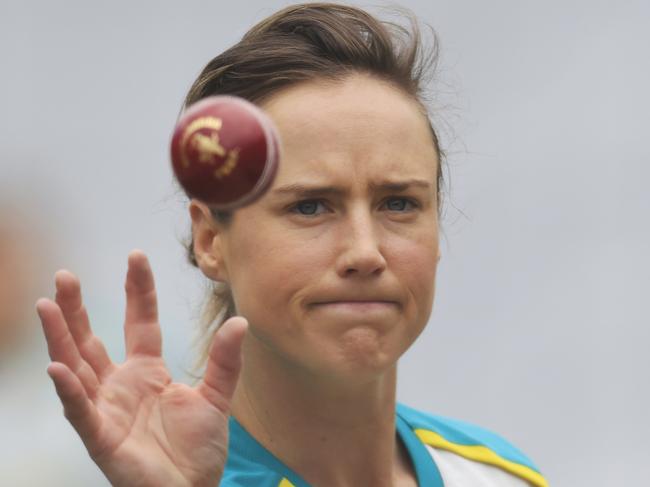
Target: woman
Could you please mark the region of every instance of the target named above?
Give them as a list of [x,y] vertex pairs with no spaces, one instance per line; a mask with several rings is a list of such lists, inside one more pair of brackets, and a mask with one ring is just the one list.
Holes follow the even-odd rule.
[[307,4],[286,8],[252,28],[237,45],[210,61],[191,89],[185,104],[219,93],[245,97],[262,107],[277,126],[284,146],[280,168],[270,190],[253,204],[230,213],[216,213],[197,200],[190,201],[192,229],[191,259],[215,285],[207,334],[211,341],[204,378],[196,388],[172,383],[163,362],[153,277],[145,256],[137,250],[130,255],[126,284],[127,304],[125,327],[127,358],[122,365],[113,364],[90,328],[76,277],[64,270],[56,274],[57,301],[42,300],[37,304],[53,362],[48,369],[69,418],[93,458],[113,485],[128,486],[502,486],[547,485],[530,461],[502,439],[479,428],[421,413],[395,403],[397,361],[425,327],[432,309],[439,244],[441,152],[419,92],[427,57],[420,54],[419,36],[382,23],[358,9],[331,4]]

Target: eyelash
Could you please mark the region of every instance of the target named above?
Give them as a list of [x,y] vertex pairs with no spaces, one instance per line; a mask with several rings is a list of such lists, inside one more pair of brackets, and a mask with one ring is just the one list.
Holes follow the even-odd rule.
[[[319,199],[305,199],[297,202],[290,207],[290,212],[301,216],[309,218],[313,218],[319,216],[321,213],[306,214],[299,211],[299,208],[303,205],[309,203],[315,203],[323,205],[325,200]],[[393,210],[402,213],[406,213],[420,207],[417,201],[410,198],[402,197],[389,197],[384,200],[384,204],[392,200],[400,200],[405,202],[411,205],[412,209],[398,210]]]

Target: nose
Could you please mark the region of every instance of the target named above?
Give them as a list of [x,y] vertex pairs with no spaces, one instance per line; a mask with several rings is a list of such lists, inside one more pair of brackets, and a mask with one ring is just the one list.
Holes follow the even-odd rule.
[[336,266],[338,274],[342,277],[380,275],[386,268],[386,260],[381,250],[381,246],[372,217],[367,210],[362,210],[355,213],[350,213],[341,229],[340,248]]

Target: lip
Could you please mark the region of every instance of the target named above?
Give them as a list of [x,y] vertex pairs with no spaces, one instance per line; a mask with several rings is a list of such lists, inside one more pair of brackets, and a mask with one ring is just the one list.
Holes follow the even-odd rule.
[[315,303],[315,307],[328,309],[334,311],[361,313],[384,312],[394,307],[397,303],[389,301],[334,301],[330,302]]

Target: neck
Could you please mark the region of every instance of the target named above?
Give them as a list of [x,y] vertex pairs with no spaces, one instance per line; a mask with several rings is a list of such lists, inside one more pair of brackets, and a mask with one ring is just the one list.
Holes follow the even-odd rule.
[[363,381],[350,382],[340,378],[325,377],[291,366],[251,338],[247,338],[244,347],[245,360],[233,402],[233,414],[249,433],[253,435],[261,444],[313,486],[328,485],[347,486],[370,485],[381,487],[402,484],[402,478],[411,477],[409,462],[405,453],[399,446],[396,438],[395,413],[396,366]]

